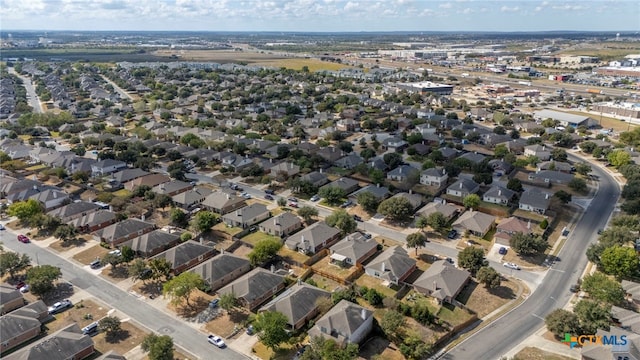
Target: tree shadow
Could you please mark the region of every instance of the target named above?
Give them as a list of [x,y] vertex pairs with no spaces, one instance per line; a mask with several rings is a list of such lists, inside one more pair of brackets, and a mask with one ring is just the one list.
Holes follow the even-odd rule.
[[194,317],[197,315],[209,306],[209,300],[203,297],[199,296],[194,299],[190,299],[188,304],[185,302],[178,306],[177,305],[176,311],[179,316],[189,318]]
[[143,283],[143,285],[139,288],[145,295],[152,296],[156,297],[162,295],[162,283],[159,281],[155,281],[151,282]]
[[75,238],[66,241],[62,241],[59,245],[63,248],[76,247],[83,247],[87,244],[87,240],[83,238]]
[[114,267],[112,266],[109,272],[109,276],[113,278],[120,279],[125,279],[129,277],[129,273],[127,267],[125,266],[120,266]]
[[503,299],[515,299],[516,295],[511,288],[502,285],[495,288],[489,288],[488,290],[490,293]]
[[54,285],[54,288],[50,291],[43,297],[43,301],[48,305],[52,304],[60,300],[69,298],[74,294],[74,290],[73,286],[67,283],[59,283]]
[[105,336],[105,340],[107,343],[114,344],[119,343],[129,338],[130,334],[128,330],[121,329],[120,331],[113,333],[107,333]]
[[474,292],[478,285],[479,284],[474,281],[469,281],[463,288],[459,295],[455,299],[461,303],[466,305],[472,294]]
[[243,323],[248,319],[249,315],[244,309],[243,309],[234,308],[229,311],[227,311],[229,318],[233,323],[237,323],[238,324]]

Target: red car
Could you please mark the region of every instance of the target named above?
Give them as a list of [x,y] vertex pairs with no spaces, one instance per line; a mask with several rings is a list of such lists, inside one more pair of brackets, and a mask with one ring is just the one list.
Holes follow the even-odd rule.
[[22,242],[23,243],[28,243],[30,242],[29,238],[24,235],[21,234],[17,236],[18,241]]

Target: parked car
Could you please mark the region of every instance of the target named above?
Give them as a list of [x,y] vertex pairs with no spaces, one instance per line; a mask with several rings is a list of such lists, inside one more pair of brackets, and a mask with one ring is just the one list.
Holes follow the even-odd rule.
[[356,215],[353,215],[353,218],[355,221],[362,222],[363,220],[360,216]]
[[5,230],[5,226],[1,224],[0,225],[0,231],[3,230]]
[[54,303],[53,305],[48,308],[48,313],[51,314],[55,314],[72,307],[72,303],[70,300],[66,299],[59,302]]
[[270,189],[266,189],[265,192],[266,194],[271,195],[275,195],[275,191]]
[[244,192],[240,195],[244,198],[249,199],[253,198],[252,197],[252,196],[246,192]]
[[114,255],[118,256],[121,256],[121,250],[117,249],[113,250],[108,253]]
[[289,207],[298,208],[298,204],[299,203],[295,202],[290,201],[288,204]]
[[450,231],[449,231],[447,235],[447,238],[450,239],[454,239],[456,238],[458,234],[456,230],[455,229]]
[[343,208],[345,208],[350,206],[354,203],[350,200],[348,200],[344,202],[341,206]]
[[598,229],[597,233],[598,235],[602,234],[604,230],[602,229]]
[[219,348],[224,348],[226,345],[223,340],[219,336],[213,335],[209,335],[208,338],[208,342],[213,345],[217,346]]
[[255,330],[254,329],[253,325],[250,325],[248,326],[246,331],[247,335],[253,335]]
[[298,200],[298,199],[294,197],[291,197],[287,199],[289,200],[287,201],[292,202],[296,202],[297,204]]
[[498,251],[500,255],[505,255],[507,252],[507,248],[505,247],[500,247],[499,251]]
[[26,284],[24,285],[23,286],[19,288],[19,290],[21,293],[25,293],[29,292],[30,288],[30,285]]
[[101,260],[99,259],[97,259],[95,260],[89,264],[91,269],[97,269],[101,267],[102,265]]
[[360,232],[365,239],[371,239],[372,237],[372,235],[368,233],[364,232]]
[[510,269],[516,270],[520,270],[520,268],[517,264],[509,262],[505,262],[507,263],[504,263],[504,266]]
[[211,300],[209,304],[210,309],[211,308],[214,308],[218,306],[220,299],[218,298]]
[[92,336],[98,333],[98,322],[94,322],[82,328],[82,334],[84,335],[88,335]]
[[251,226],[249,230],[250,232],[254,232],[257,231],[258,228],[255,226]]
[[310,199],[310,201],[315,202],[320,200],[320,196],[316,194],[317,195],[313,195]]
[[20,281],[15,285],[15,289],[18,290],[25,286],[27,284],[23,281]]
[[30,241],[30,240],[27,236],[20,234],[17,237],[18,241],[22,242],[23,243],[29,243]]
[[572,284],[570,288],[570,292],[575,293],[579,291],[580,290],[580,286],[577,284]]
[[270,200],[274,200],[273,196],[268,194],[267,193],[264,197],[265,199]]

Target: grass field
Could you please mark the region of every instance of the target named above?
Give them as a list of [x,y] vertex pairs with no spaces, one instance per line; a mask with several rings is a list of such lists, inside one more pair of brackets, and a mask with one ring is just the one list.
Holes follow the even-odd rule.
[[588,116],[595,120],[599,122],[604,129],[613,128],[617,132],[623,132],[629,130],[633,130],[638,125],[631,124],[627,122],[618,119],[605,116],[596,115],[577,111],[569,111],[568,113],[585,116]]

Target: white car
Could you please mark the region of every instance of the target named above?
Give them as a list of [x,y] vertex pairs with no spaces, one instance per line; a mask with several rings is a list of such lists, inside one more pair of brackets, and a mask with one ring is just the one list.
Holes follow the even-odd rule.
[[48,308],[49,315],[50,314],[55,314],[60,312],[73,306],[70,300],[66,299],[59,302],[54,303],[53,305]]
[[517,264],[509,262],[505,263],[504,262],[504,266],[510,269],[516,270],[520,270],[520,268]]
[[20,287],[19,291],[22,293],[25,293],[29,292],[30,288],[30,285],[26,284],[24,286]]
[[0,230],[5,230],[5,226],[1,224],[0,225]]
[[116,255],[116,256],[120,256],[121,254],[121,250],[117,249],[110,251],[109,254]]
[[219,348],[223,348],[226,346],[224,342],[219,336],[213,335],[209,335],[208,338],[208,342],[218,347]]

